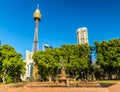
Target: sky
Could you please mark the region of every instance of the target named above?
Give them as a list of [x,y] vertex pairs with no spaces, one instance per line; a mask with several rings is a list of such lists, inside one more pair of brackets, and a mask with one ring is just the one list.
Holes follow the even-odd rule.
[[35,28],[35,22],[33,18],[33,14],[36,8],[37,8],[37,4],[41,4],[39,8],[42,15],[41,21],[39,23],[39,49],[42,50],[43,43],[44,44],[48,44],[52,46],[53,47],[59,47],[63,44],[77,44],[77,38],[76,33],[77,29],[83,27],[87,27],[88,31],[88,37],[89,45],[93,46],[94,41],[98,40],[96,41],[102,42],[103,40],[107,40],[116,39],[120,38],[120,0],[0,0],[0,38],[2,41],[2,45],[7,44],[14,47],[16,51],[22,54],[24,59],[25,57],[26,50],[28,50],[32,51],[33,45],[34,36]]

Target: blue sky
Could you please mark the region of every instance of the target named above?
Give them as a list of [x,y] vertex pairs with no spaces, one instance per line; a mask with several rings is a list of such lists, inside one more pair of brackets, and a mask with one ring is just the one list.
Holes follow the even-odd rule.
[[50,45],[54,47],[59,47],[63,44],[77,44],[76,31],[78,28],[83,27],[87,27],[88,29],[89,45],[93,45],[94,41],[98,40],[100,42],[104,40],[108,40],[116,38],[120,38],[120,0],[0,0],[0,39],[2,39],[2,44],[8,44],[12,46],[16,49],[16,51],[22,53],[24,59],[25,55],[25,51],[28,50],[32,51],[33,42],[35,27],[35,23],[33,19],[33,14],[37,6],[37,4],[40,4],[40,9],[42,16],[42,18],[39,24],[39,49],[42,49],[42,45],[45,43]]

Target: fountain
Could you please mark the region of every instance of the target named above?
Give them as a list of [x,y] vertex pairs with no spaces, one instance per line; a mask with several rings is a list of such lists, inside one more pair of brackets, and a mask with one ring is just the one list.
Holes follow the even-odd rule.
[[61,84],[63,86],[69,86],[69,80],[66,76],[65,68],[64,65],[64,61],[62,61],[62,64],[61,73],[59,77],[54,79],[56,84],[56,85],[60,85]]

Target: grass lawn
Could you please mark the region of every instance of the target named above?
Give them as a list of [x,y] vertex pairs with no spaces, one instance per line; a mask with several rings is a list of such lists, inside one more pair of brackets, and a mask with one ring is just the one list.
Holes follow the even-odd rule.
[[118,82],[116,83],[120,82],[120,80],[98,80],[98,82],[103,83],[115,83]]

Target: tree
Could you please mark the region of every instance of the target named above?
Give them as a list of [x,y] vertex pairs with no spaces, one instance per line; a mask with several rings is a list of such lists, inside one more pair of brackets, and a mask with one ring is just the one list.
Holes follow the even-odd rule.
[[62,45],[62,47],[61,48],[63,53],[62,56],[65,56],[63,58],[66,64],[66,69],[72,77],[76,78],[80,78],[80,73],[83,72],[84,72],[85,75],[86,73],[85,69],[86,70],[87,70],[89,66],[90,61],[89,63],[90,50],[89,46],[86,44],[82,45]]
[[56,53],[56,50],[58,49],[48,49],[44,52],[45,51],[40,51],[36,52],[33,56],[34,61],[36,61],[36,64],[38,68],[39,72],[40,76],[41,74],[42,79],[45,79],[51,81],[53,76],[54,76],[55,73],[56,75],[57,70],[56,72],[57,68],[58,67],[59,67],[58,57]]
[[59,48],[48,49],[45,51],[39,51],[35,53],[34,52],[33,58],[35,62],[36,60],[36,64],[38,68],[40,76],[46,78],[47,80],[51,80],[51,78],[56,76],[59,72],[60,74],[61,64],[62,66],[61,62],[64,61],[65,67],[65,69],[69,77],[70,76],[76,78],[81,78],[80,75],[81,71],[84,72],[84,76],[86,74],[88,73],[86,73],[89,66],[90,56],[89,58],[90,54],[90,47],[86,44],[84,45],[63,45]]
[[22,60],[21,57],[23,56],[21,54],[16,52],[14,48],[8,45],[4,45],[0,46],[0,78],[2,79],[3,83],[7,83],[9,80],[12,81],[12,79],[16,77],[20,77],[21,74],[24,73],[25,68],[25,64]]
[[97,64],[101,65],[100,66],[104,71],[104,75],[107,74],[108,75],[108,79],[111,79],[112,75],[116,73],[116,76],[118,76],[118,71],[119,73],[118,69],[120,66],[120,39],[114,39],[110,40],[108,42],[106,41],[104,41],[100,43],[97,41],[94,43],[96,48],[96,52]]

